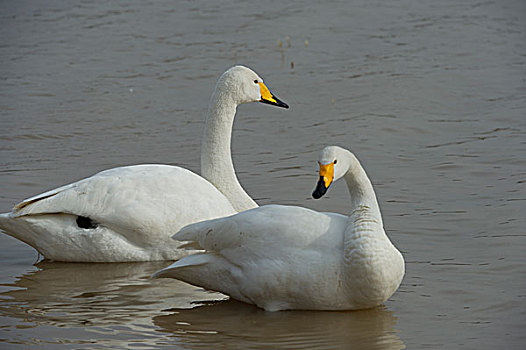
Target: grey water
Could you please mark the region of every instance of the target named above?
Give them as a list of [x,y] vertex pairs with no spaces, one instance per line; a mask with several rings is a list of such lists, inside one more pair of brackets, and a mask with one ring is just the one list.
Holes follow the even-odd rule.
[[124,264],[70,264],[42,261],[34,249],[4,234],[0,234],[0,349],[158,348],[373,349],[521,349],[526,341],[526,78],[526,2],[519,0],[415,1],[217,1],[17,1],[0,1],[0,212],[5,212],[22,199],[116,166],[145,163],[175,164],[199,172],[199,149],[207,104],[218,76],[231,65],[244,64],[256,70],[278,97],[291,105],[289,111],[258,104],[240,106],[234,126],[232,153],[239,180],[259,204],[288,204],[347,214],[348,194],[344,184],[336,184],[321,201],[309,198],[316,181],[316,155],[324,145],[336,144],[351,149],[361,161],[375,186],[388,235],[406,258],[406,275],[399,290],[380,308],[354,312],[289,312],[269,313],[174,280],[151,280],[149,276],[167,262]]

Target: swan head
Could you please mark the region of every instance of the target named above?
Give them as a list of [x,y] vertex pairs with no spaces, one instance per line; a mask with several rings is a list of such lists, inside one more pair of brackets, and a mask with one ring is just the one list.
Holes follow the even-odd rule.
[[226,71],[219,79],[215,90],[221,92],[221,98],[230,97],[235,104],[239,104],[255,102],[260,102],[284,108],[289,108],[289,106],[275,96],[265,84],[260,76],[250,69],[244,66],[234,66]]
[[321,151],[318,159],[319,173],[319,179],[316,187],[312,194],[313,198],[318,199],[322,197],[327,191],[331,184],[341,178],[352,168],[353,162],[356,159],[350,151],[337,146],[327,146]]

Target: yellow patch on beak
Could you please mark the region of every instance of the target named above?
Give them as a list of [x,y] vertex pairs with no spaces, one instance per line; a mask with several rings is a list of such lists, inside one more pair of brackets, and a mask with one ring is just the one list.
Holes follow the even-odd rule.
[[323,177],[324,183],[326,188],[328,188],[332,182],[334,178],[334,162],[324,165],[319,162],[319,177]]
[[277,102],[276,100],[270,91],[263,82],[259,82],[261,96],[262,100],[274,103],[275,105]]
[[289,107],[286,103],[282,101],[272,94],[268,88],[263,82],[259,82],[260,92],[261,96],[261,100],[259,102],[272,105],[283,108],[289,108]]

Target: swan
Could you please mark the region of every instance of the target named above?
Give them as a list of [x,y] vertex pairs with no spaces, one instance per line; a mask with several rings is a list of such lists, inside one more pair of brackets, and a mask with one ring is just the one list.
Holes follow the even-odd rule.
[[273,205],[259,207],[230,216],[191,224],[180,230],[173,238],[185,242],[186,247],[205,251],[187,256],[154,274],[155,278],[170,277],[226,294],[235,299],[272,311],[295,309],[312,310],[346,310],[370,308],[379,305],[388,299],[399,287],[405,271],[403,256],[390,241],[384,231],[381,214],[372,185],[358,159],[348,150],[335,146],[328,146],[321,151],[319,159],[319,181],[312,197],[317,199],[324,195],[334,179],[345,178],[351,197],[350,216],[333,213],[323,213],[300,207]]
[[106,170],[84,179],[29,198],[14,206],[11,212],[0,214],[0,227],[5,233],[27,243],[49,260],[77,262],[109,262],[175,260],[188,253],[185,249],[179,249],[180,243],[170,239],[171,235],[185,225],[195,222],[229,215],[258,206],[240,185],[235,174],[230,151],[232,126],[237,106],[242,103],[261,102],[285,108],[289,106],[272,94],[261,78],[255,72],[244,66],[235,66],[223,73],[217,83],[209,105],[201,151],[202,177],[182,167],[156,164],[126,166]]

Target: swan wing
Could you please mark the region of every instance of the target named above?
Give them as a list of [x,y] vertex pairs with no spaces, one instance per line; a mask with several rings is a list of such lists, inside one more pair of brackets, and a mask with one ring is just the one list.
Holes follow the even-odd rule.
[[[15,206],[12,212],[4,214],[0,217],[0,226],[6,233],[27,243],[51,259],[67,261],[116,261],[172,259],[180,257],[175,248],[180,244],[170,239],[171,235],[183,226],[193,222],[215,218],[236,213],[228,199],[206,180],[192,172],[180,167],[164,165],[138,165],[111,169],[87,178],[28,199]],[[127,251],[140,250],[138,255],[126,253]],[[84,221],[84,226],[79,223],[79,217]],[[107,249],[112,246],[111,252]]]
[[343,231],[339,233],[338,229],[344,227],[347,217],[342,215],[331,213],[322,213],[300,207],[276,205],[268,205],[239,213],[235,215],[188,225],[172,237],[181,241],[191,241],[197,243],[200,248],[210,252],[223,254],[237,260],[236,255],[239,254],[239,261],[243,257],[249,256],[255,258],[273,255],[279,256],[283,250],[313,248],[334,247],[341,243],[341,235]]
[[106,170],[93,176],[28,199],[15,206],[13,212],[14,216],[39,215],[57,213],[64,213],[87,217],[96,222],[105,222],[129,228],[160,229],[164,234],[167,230],[175,233],[180,227],[205,217],[212,218],[235,213],[228,201],[213,185],[195,173],[180,167],[161,165],[137,165]]
[[[335,279],[338,279],[341,258],[343,234],[348,218],[338,214],[319,213],[306,208],[272,205],[253,209],[228,217],[190,224],[174,235],[174,239],[195,242],[197,247],[206,251],[185,257],[157,273],[153,277],[168,277],[177,278],[192,284],[227,294],[239,300],[258,305],[268,310],[288,309],[298,306],[309,309],[310,303],[319,301],[305,297],[314,295],[322,290],[329,290],[334,294]],[[291,299],[298,305],[290,305]]]

